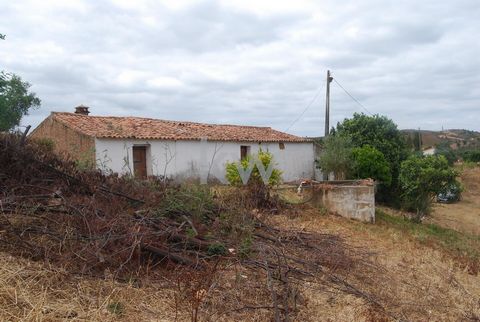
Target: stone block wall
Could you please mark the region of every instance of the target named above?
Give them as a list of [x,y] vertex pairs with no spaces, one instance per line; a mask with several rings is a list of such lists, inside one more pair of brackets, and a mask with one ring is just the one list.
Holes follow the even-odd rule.
[[366,222],[375,223],[375,189],[374,185],[332,185],[327,188],[314,189],[315,198],[313,202],[325,206],[330,211],[336,213],[341,216]]

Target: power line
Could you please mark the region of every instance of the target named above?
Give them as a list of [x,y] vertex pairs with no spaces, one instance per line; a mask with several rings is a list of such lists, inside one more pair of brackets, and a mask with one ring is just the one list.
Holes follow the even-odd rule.
[[322,91],[323,87],[323,83],[322,86],[321,85],[312,99],[299,116],[286,128],[284,132],[286,132],[297,122],[301,119],[301,118],[312,105],[318,97]]
[[373,115],[366,107],[362,104],[352,95],[336,80],[336,76],[333,80],[337,83],[342,90],[354,101],[368,113],[368,114]]

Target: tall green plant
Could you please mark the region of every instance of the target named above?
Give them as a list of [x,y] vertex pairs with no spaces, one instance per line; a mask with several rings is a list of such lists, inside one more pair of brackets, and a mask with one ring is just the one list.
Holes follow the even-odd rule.
[[428,156],[424,157],[416,156],[412,156],[405,161],[401,165],[399,180],[402,190],[402,204],[405,209],[416,213],[416,219],[419,220],[430,212],[431,206],[435,196],[452,188],[452,186],[459,187],[460,183],[456,179],[459,173],[449,165],[447,159],[442,156]]
[[449,143],[447,142],[442,142],[437,145],[435,149],[435,155],[443,155],[447,160],[450,165],[453,165],[457,159],[458,158],[456,152],[451,148]]
[[385,186],[390,186],[392,179],[390,166],[382,152],[369,145],[366,145],[360,148],[354,148],[352,152],[352,177],[359,179],[371,178],[379,182]]
[[337,124],[337,133],[343,135],[350,136],[354,147],[362,147],[365,145],[369,145],[375,148],[382,153],[389,164],[391,172],[392,182],[389,187],[380,187],[378,196],[380,200],[387,202],[393,205],[397,205],[399,190],[398,178],[401,162],[407,158],[409,154],[403,135],[398,129],[396,124],[390,119],[384,116],[376,115],[371,116],[355,113],[352,119],[346,119],[341,123]]
[[341,180],[346,179],[351,169],[352,164],[351,159],[351,155],[353,146],[351,138],[348,136],[336,134],[334,135],[330,135],[324,140],[321,154],[317,162],[322,171],[328,173],[334,172],[336,178]]

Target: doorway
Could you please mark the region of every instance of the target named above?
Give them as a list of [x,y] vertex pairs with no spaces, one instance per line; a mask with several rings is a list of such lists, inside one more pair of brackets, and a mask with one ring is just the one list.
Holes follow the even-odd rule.
[[133,146],[133,158],[134,176],[137,178],[146,178],[147,176],[147,166],[146,157],[147,147],[145,146]]

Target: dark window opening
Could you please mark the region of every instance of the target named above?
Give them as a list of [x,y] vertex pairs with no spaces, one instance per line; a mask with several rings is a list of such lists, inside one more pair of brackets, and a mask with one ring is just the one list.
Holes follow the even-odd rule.
[[284,150],[285,148],[285,144],[283,142],[279,142],[279,148],[280,150]]
[[241,160],[245,159],[250,153],[250,146],[240,146],[240,148]]

